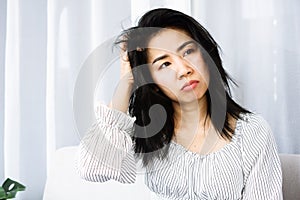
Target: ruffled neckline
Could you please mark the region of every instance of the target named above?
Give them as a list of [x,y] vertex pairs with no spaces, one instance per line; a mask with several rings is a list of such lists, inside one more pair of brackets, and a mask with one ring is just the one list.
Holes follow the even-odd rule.
[[206,154],[200,154],[189,150],[182,145],[172,140],[171,139],[170,146],[173,150],[178,150],[183,153],[187,154],[193,157],[200,158],[202,159],[211,157],[219,154],[225,151],[230,148],[235,147],[237,143],[239,143],[241,135],[241,130],[242,124],[243,122],[247,122],[249,118],[249,114],[247,113],[243,114],[242,112],[240,115],[240,119],[237,119],[235,128],[234,133],[230,142],[226,144],[221,148],[213,152]]

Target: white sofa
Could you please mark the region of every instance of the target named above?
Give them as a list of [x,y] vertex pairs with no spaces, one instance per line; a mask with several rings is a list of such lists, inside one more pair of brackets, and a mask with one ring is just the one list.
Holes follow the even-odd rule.
[[43,200],[122,200],[142,200],[151,200],[156,199],[154,195],[144,184],[144,176],[139,174],[137,177],[137,181],[133,184],[122,184],[116,181],[110,181],[103,183],[99,183],[89,182],[84,180],[80,178],[76,172],[75,167],[75,163],[77,151],[77,147],[73,146],[71,147],[65,147],[57,150],[52,160],[49,174],[45,186]]
[[[132,184],[122,184],[115,181],[110,181],[103,183],[95,183],[86,181],[81,179],[76,172],[75,167],[75,162],[77,151],[76,145],[71,147],[67,147],[57,150],[52,161],[44,192],[43,200],[118,200],[122,199],[123,200],[152,200],[156,199],[154,194],[144,185],[144,175],[138,175],[136,183]],[[300,155],[285,154],[281,154],[280,157],[282,163],[283,175],[283,188],[284,200],[300,200]]]

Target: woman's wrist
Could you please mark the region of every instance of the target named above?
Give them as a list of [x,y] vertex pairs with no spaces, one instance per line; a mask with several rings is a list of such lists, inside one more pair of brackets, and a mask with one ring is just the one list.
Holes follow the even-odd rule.
[[127,112],[129,104],[129,101],[131,94],[132,89],[133,81],[132,82],[129,80],[125,79],[121,79],[117,86],[116,90],[115,91],[111,102],[109,106],[110,107],[116,109],[125,113]]

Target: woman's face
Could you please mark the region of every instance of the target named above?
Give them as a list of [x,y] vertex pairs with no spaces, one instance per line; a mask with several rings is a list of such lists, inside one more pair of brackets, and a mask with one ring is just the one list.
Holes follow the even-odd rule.
[[174,101],[182,103],[188,103],[203,98],[208,88],[209,78],[209,73],[206,64],[203,59],[199,46],[188,34],[183,31],[175,29],[164,29],[149,40],[148,48],[148,60],[150,72],[154,81],[167,96]]

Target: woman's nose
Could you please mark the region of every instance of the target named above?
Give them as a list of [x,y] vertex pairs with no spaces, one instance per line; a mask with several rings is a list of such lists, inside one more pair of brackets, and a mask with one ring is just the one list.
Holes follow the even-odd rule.
[[187,61],[182,58],[178,58],[177,60],[176,58],[176,69],[178,78],[181,79],[184,77],[186,77],[192,74],[193,73],[193,69]]

